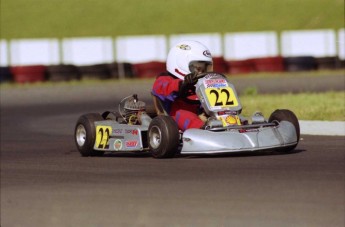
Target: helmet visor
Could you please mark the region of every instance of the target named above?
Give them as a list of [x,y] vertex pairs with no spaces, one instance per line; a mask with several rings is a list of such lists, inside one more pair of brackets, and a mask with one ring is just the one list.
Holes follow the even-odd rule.
[[195,73],[199,74],[202,73],[209,72],[213,71],[213,67],[212,62],[204,61],[191,61],[189,64],[189,69],[191,73]]

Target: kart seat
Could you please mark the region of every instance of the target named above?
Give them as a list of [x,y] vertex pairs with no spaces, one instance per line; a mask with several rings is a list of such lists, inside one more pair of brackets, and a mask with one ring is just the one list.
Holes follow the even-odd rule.
[[161,100],[156,96],[152,94],[151,93],[153,101],[153,102],[157,115],[164,115],[168,116],[168,114],[164,108],[164,107]]

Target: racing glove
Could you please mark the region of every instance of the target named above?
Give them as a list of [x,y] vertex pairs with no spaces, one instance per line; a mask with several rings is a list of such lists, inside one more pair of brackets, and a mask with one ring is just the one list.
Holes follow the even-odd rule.
[[179,96],[184,97],[188,96],[188,91],[191,90],[198,80],[197,75],[197,73],[190,73],[185,76],[183,81],[180,84],[179,92]]
[[187,74],[184,78],[184,81],[183,82],[190,85],[195,85],[198,79],[197,78],[197,73],[189,73],[191,74]]

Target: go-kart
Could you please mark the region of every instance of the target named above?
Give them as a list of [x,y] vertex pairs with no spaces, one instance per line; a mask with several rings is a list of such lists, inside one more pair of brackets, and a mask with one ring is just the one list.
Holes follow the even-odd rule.
[[214,154],[232,152],[274,150],[286,152],[293,150],[299,142],[300,134],[298,119],[292,111],[285,109],[275,110],[267,120],[260,112],[255,112],[249,119],[241,115],[242,107],[234,86],[225,75],[213,72],[201,74],[195,86],[196,94],[206,116],[205,127],[198,129],[188,129],[184,131],[179,130],[173,118],[167,114],[159,98],[153,95],[154,112],[134,94],[124,98],[118,105],[118,111],[107,111],[103,113],[91,113],[80,116],[75,127],[75,139],[76,145],[82,156],[100,156],[107,152],[150,152],[154,158],[170,158],[177,154]]

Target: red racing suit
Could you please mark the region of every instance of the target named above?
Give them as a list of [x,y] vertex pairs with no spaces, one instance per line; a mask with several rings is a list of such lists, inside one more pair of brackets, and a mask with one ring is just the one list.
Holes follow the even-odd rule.
[[173,117],[173,118],[177,124],[179,129],[183,131],[190,128],[201,128],[205,123],[197,116],[201,111],[201,105],[188,102],[187,98],[191,100],[197,100],[197,97],[195,93],[195,89],[188,89],[188,98],[181,97],[180,91],[180,87],[183,81],[179,79],[168,73],[163,73],[157,77],[153,85],[152,94],[159,98],[163,104],[164,108],[169,115]]

